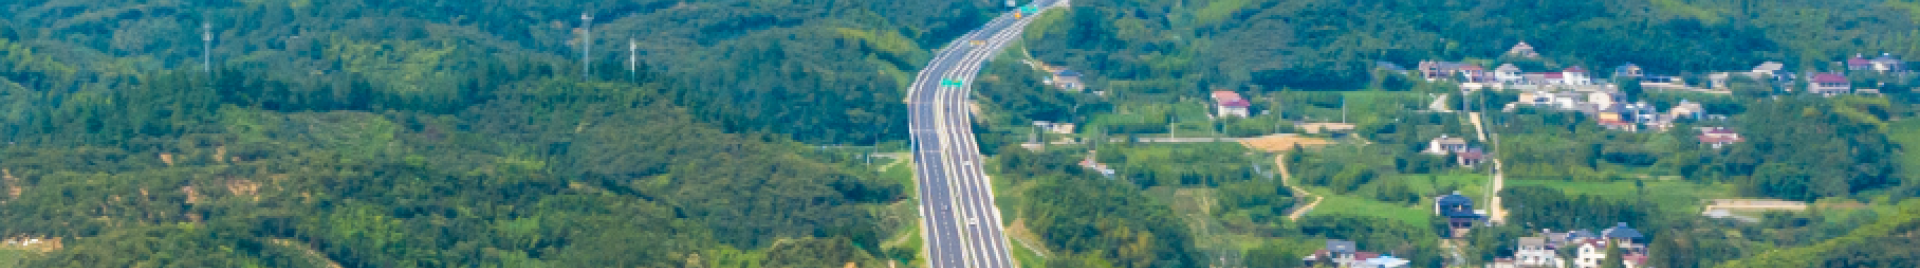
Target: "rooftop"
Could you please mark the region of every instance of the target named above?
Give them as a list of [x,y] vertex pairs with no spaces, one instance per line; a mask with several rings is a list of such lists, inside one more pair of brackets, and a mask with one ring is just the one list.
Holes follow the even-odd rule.
[[1245,100],[1242,96],[1236,92],[1232,91],[1227,91],[1224,90],[1220,91],[1212,91],[1211,97],[1216,101],[1241,100]]
[[1484,158],[1484,152],[1479,148],[1471,148],[1459,153],[1458,156],[1464,159],[1473,160],[1480,160]]
[[1328,239],[1326,242],[1326,250],[1336,253],[1345,254],[1350,254],[1357,251],[1357,247],[1355,242],[1351,241],[1335,239]]
[[1609,238],[1616,238],[1635,239],[1642,238],[1642,234],[1633,228],[1628,227],[1627,223],[1623,222],[1620,222],[1614,227],[1602,231],[1604,237]]
[[1451,194],[1440,197],[1437,202],[1442,203],[1472,203],[1471,199],[1462,195],[1461,195],[1459,191],[1455,191]]
[[1510,63],[1506,63],[1501,65],[1496,68],[1496,71],[1501,72],[1519,72],[1520,70],[1518,67]]
[[1847,78],[1839,74],[1835,73],[1820,73],[1812,76],[1812,81],[1815,83],[1848,83]]
[[1544,247],[1546,244],[1546,238],[1542,237],[1522,237],[1518,239],[1518,245],[1522,247]]

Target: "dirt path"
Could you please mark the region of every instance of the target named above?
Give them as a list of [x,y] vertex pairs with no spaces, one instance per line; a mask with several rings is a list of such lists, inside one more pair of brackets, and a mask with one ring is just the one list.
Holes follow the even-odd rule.
[[1288,215],[1289,220],[1296,221],[1310,211],[1321,202],[1325,198],[1313,194],[1291,183],[1291,176],[1285,160],[1287,155],[1281,154],[1275,158],[1275,163],[1281,175],[1283,185],[1295,192],[1296,196],[1305,197],[1309,196],[1313,197],[1313,201],[1296,209]]
[[1503,189],[1504,175],[1504,171],[1503,164],[1498,157],[1497,141],[1488,139],[1489,136],[1483,125],[1480,112],[1469,112],[1470,122],[1476,127],[1476,134],[1481,141],[1495,146],[1491,159],[1493,163],[1493,169],[1492,182],[1489,186],[1488,196],[1491,204],[1489,207],[1490,221],[1495,224],[1503,224],[1507,214],[1502,203],[1502,198],[1497,194]]
[[333,268],[339,268],[343,267],[338,263],[328,258],[320,252],[302,243],[287,239],[276,239],[267,239],[272,243],[282,246],[295,249],[304,253],[309,260],[322,267]]

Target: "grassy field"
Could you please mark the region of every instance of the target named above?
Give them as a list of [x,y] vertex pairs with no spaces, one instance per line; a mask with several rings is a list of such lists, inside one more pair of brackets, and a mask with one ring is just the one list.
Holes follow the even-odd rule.
[[[1045,259],[1039,256],[1032,250],[1028,248],[1023,244],[1018,242],[1010,241],[1013,256],[1019,267],[1034,268],[1045,268]],[[917,265],[911,267],[921,267]]]
[[900,159],[893,162],[883,168],[881,174],[883,177],[894,180],[908,187],[906,190],[910,198],[918,198],[917,183],[914,178],[915,173],[910,159]]
[[1888,138],[1892,141],[1900,145],[1906,153],[1902,155],[1901,163],[1904,167],[1905,175],[1909,178],[1920,178],[1920,152],[1916,152],[1911,149],[1920,149],[1920,120],[1912,120],[1910,119],[1897,121],[1889,125],[1887,130]]
[[1644,191],[1638,189],[1633,181],[1595,182],[1577,182],[1554,180],[1520,180],[1510,179],[1504,184],[1508,187],[1531,186],[1541,186],[1559,190],[1568,195],[1593,195],[1611,198],[1642,199],[1655,202],[1669,209],[1699,210],[1703,199],[1728,198],[1741,198],[1734,194],[1734,190],[1730,184],[1711,185],[1682,181],[1646,181]]
[[29,251],[11,250],[0,250],[0,268],[10,268],[25,267],[26,259],[35,253]]
[[[1397,220],[1416,226],[1431,226],[1430,216],[1433,212],[1429,209],[1424,209],[1419,206],[1406,206],[1386,202],[1362,196],[1333,194],[1331,190],[1321,187],[1302,187],[1315,194],[1327,198],[1304,217],[1312,217],[1316,215],[1341,214],[1376,217]],[[1423,204],[1429,204],[1428,200],[1423,200]]]

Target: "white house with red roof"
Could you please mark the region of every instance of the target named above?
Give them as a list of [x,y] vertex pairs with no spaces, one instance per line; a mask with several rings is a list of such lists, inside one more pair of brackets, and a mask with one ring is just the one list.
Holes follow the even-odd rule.
[[1874,65],[1871,60],[1864,58],[1864,54],[1856,54],[1856,56],[1848,59],[1846,62],[1847,69],[1851,71],[1858,71],[1873,70]]
[[1232,91],[1213,91],[1212,98],[1215,102],[1215,106],[1216,116],[1222,118],[1233,116],[1245,118],[1250,116],[1250,103],[1239,94]]
[[1578,66],[1574,66],[1561,70],[1562,78],[1562,83],[1566,85],[1592,85],[1592,81],[1591,78],[1586,70]]
[[1740,142],[1744,140],[1739,134],[1729,129],[1722,127],[1704,127],[1699,129],[1700,134],[1696,137],[1702,144],[1706,144],[1715,149],[1719,149],[1727,145]]
[[1808,93],[1819,94],[1826,96],[1831,96],[1851,93],[1852,90],[1850,82],[1845,76],[1837,73],[1819,73],[1814,75],[1810,78]]

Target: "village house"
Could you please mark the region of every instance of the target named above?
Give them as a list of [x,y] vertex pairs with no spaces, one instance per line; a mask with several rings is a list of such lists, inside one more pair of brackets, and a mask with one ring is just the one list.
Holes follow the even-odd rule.
[[1106,164],[1097,162],[1096,158],[1097,154],[1097,151],[1090,151],[1086,158],[1078,163],[1081,167],[1096,171],[1106,177],[1111,178],[1116,174],[1116,170]]
[[1776,89],[1787,90],[1786,86],[1795,78],[1792,72],[1783,71],[1784,65],[1778,62],[1767,61],[1758,65],[1750,71],[1740,72],[1717,72],[1708,74],[1708,87],[1712,89],[1723,90],[1729,89],[1729,83],[1730,79],[1736,76],[1745,77],[1757,82],[1770,86]]
[[1856,54],[1856,56],[1848,59],[1845,64],[1848,71],[1864,71],[1875,70],[1874,65],[1871,60],[1864,58],[1864,54]]
[[1565,262],[1557,255],[1558,245],[1550,243],[1547,237],[1523,237],[1518,239],[1518,244],[1514,254],[1515,267],[1563,267]]
[[1737,133],[1731,130],[1721,127],[1702,127],[1698,129],[1700,133],[1697,138],[1701,143],[1709,146],[1714,149],[1719,149],[1727,145],[1743,141],[1743,138]]
[[1586,94],[1586,102],[1594,105],[1598,107],[1610,107],[1616,105],[1616,102],[1619,98],[1615,94],[1607,92],[1590,92]]
[[1461,195],[1456,190],[1453,194],[1437,197],[1435,205],[1435,213],[1440,216],[1447,218],[1447,223],[1450,231],[1449,238],[1456,238],[1465,237],[1474,225],[1479,221],[1484,218],[1484,211],[1473,210],[1473,201],[1469,198]]
[[1812,75],[1809,85],[1808,93],[1819,94],[1825,96],[1832,96],[1851,93],[1851,85],[1848,79],[1843,75],[1836,73],[1819,73]]
[[1889,53],[1883,53],[1881,56],[1869,61],[1872,70],[1883,72],[1902,72],[1906,70],[1904,64],[1904,62],[1894,57]]
[[[1607,247],[1610,243],[1606,240],[1598,239],[1589,239],[1580,243],[1576,251],[1576,256],[1574,263],[1574,268],[1596,268],[1601,267],[1606,258],[1606,254]],[[1644,267],[1647,258],[1645,254],[1639,253],[1629,253],[1623,248],[1621,260],[1624,267],[1633,268]]]
[[1071,70],[1059,70],[1061,71],[1054,72],[1051,78],[1049,78],[1048,83],[1065,90],[1078,91],[1083,88],[1081,76],[1079,72]]
[[1623,113],[1629,117],[1632,122],[1639,124],[1653,124],[1660,123],[1664,121],[1670,121],[1670,119],[1665,118],[1650,104],[1644,101],[1632,103],[1622,105]]
[[1541,91],[1534,91],[1532,92],[1521,92],[1517,101],[1508,105],[1505,109],[1510,111],[1518,105],[1525,105],[1538,107],[1543,106],[1557,109],[1568,110],[1576,109],[1578,104],[1582,104],[1575,98],[1578,93],[1572,92],[1564,92],[1560,93]]
[[1466,83],[1488,83],[1493,81],[1492,75],[1488,73],[1481,67],[1477,65],[1467,64],[1459,67],[1459,75],[1462,79],[1461,82]]
[[1617,245],[1623,252],[1633,254],[1642,254],[1646,253],[1645,244],[1638,242],[1644,238],[1643,234],[1630,227],[1624,222],[1619,222],[1616,226],[1605,229],[1601,232],[1601,237],[1614,245]]
[[1320,267],[1320,266],[1345,268],[1364,267],[1365,261],[1381,256],[1377,253],[1358,251],[1356,242],[1336,239],[1327,239],[1325,247],[1302,259],[1304,267]]
[[1471,65],[1475,69],[1479,69],[1478,66],[1457,62],[1435,61],[1421,61],[1417,67],[1423,78],[1429,81],[1453,80],[1454,77],[1463,73],[1463,69]]
[[1512,258],[1496,257],[1493,261],[1484,266],[1487,268],[1521,268],[1521,266]]
[[1362,263],[1359,267],[1368,268],[1404,268],[1409,267],[1410,261],[1388,255],[1368,259]]
[[1450,137],[1443,133],[1441,136],[1430,141],[1430,145],[1424,153],[1435,155],[1445,155],[1449,153],[1453,153],[1460,152],[1467,149],[1467,143],[1464,139],[1457,137]]
[[1567,85],[1592,85],[1593,82],[1586,70],[1578,66],[1574,66],[1562,70],[1562,84]]
[[1606,241],[1597,239],[1588,239],[1578,243],[1575,254],[1574,263],[1574,267],[1579,268],[1596,268],[1601,266],[1601,262],[1606,258]]
[[1503,64],[1496,68],[1494,72],[1494,80],[1502,84],[1513,84],[1520,83],[1523,78],[1521,75],[1521,70],[1516,66],[1510,63]]
[[1679,119],[1700,120],[1705,113],[1703,106],[1699,103],[1683,99],[1669,110],[1668,116],[1673,119]]
[[1212,98],[1215,102],[1216,117],[1224,118],[1229,117],[1250,117],[1250,103],[1239,94],[1232,91],[1213,91]]
[[1513,57],[1528,58],[1535,58],[1540,57],[1540,54],[1536,52],[1534,48],[1525,42],[1521,41],[1509,50],[1505,55]]
[[1376,61],[1375,63],[1376,69],[1395,73],[1404,75],[1410,72],[1409,71],[1401,66],[1391,62],[1385,61]]
[[1066,123],[1043,121],[1033,121],[1033,123],[1037,128],[1046,130],[1048,132],[1058,134],[1073,134],[1075,129],[1075,124],[1071,123]]
[[1476,166],[1484,160],[1485,156],[1484,151],[1479,148],[1470,148],[1456,154],[1456,163],[1461,166],[1470,168]]
[[1790,72],[1783,72],[1784,68],[1784,64],[1772,61],[1766,61],[1756,66],[1750,73],[1778,76],[1790,75]]
[[1626,79],[1631,78],[1635,79],[1644,76],[1644,71],[1641,67],[1629,62],[1615,68],[1613,76],[1617,79]]

